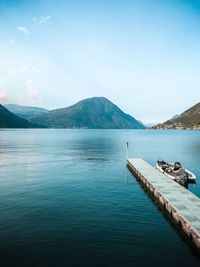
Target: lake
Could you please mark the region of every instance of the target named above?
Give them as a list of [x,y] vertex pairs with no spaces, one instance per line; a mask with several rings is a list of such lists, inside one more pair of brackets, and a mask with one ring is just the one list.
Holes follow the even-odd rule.
[[[42,130],[0,130],[0,262],[2,267],[8,266],[19,267],[31,266],[44,267],[80,266],[94,267],[99,266],[155,266],[186,267],[200,266],[200,261],[196,253],[152,201],[126,167],[126,157],[125,142],[129,140],[129,156],[142,158],[154,166],[158,158],[170,161],[179,161],[200,179],[200,131],[146,130],[65,130],[44,129]],[[200,197],[200,184],[197,179],[197,184],[189,185],[189,190]]]

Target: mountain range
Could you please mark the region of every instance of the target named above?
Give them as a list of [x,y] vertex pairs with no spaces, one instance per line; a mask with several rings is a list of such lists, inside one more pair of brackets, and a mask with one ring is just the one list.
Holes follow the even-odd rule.
[[33,125],[41,125],[46,128],[78,128],[101,129],[145,129],[145,126],[133,117],[123,112],[120,108],[104,97],[93,97],[91,98],[85,99],[71,106],[65,108],[57,109],[49,111],[41,108],[12,105],[10,104],[5,106],[9,111],[14,113],[20,117],[27,120]]
[[52,110],[48,110],[43,108],[16,105],[14,104],[0,105],[0,128],[79,128],[102,129],[144,129],[151,126],[154,129],[200,129],[200,102],[185,111],[179,115],[175,115],[170,119],[163,123],[160,123],[156,125],[145,125],[140,121],[137,120],[133,117],[125,113],[116,105],[104,97],[93,97],[91,98],[85,99],[69,107]]

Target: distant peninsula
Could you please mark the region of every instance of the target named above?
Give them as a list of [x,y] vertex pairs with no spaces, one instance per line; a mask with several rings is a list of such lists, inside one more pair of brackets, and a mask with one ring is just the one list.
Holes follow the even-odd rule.
[[165,122],[152,127],[154,129],[200,129],[200,102],[190,108],[185,111],[181,114],[177,116],[177,115],[171,119]]

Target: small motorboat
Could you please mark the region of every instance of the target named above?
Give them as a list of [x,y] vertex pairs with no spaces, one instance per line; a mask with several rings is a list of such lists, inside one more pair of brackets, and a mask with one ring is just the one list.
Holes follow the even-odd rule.
[[190,171],[185,168],[183,168],[180,162],[170,163],[167,162],[163,160],[158,160],[156,166],[157,169],[164,174],[173,180],[174,180],[182,184],[187,182],[188,183],[194,183],[196,180],[196,176]]

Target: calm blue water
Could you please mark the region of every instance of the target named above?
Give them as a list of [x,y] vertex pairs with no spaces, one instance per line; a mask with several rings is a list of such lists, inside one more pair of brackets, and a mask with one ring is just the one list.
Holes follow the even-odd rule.
[[[2,267],[7,266],[21,267],[28,266],[46,267],[79,266],[155,266],[183,266],[200,266],[199,259],[185,241],[158,209],[127,169],[125,160],[126,156],[125,145],[127,139],[130,143],[130,156],[143,158],[150,163],[154,165],[157,159],[165,159],[171,161],[180,161],[200,178],[200,131],[106,130],[0,130],[0,263]],[[189,186],[190,190],[200,197],[200,183]]]

